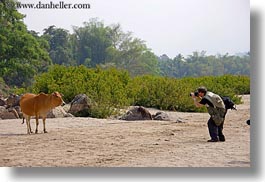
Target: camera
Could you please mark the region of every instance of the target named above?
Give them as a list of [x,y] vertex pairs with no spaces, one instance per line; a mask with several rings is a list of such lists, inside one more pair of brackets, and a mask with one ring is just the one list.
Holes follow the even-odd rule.
[[[198,91],[195,91],[194,94],[194,96],[198,97],[198,93],[199,95]],[[190,95],[191,97],[193,93],[190,93]]]

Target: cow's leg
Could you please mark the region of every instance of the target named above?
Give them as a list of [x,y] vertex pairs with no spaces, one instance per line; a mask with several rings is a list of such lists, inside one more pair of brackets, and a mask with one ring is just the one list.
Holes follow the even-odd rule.
[[27,127],[27,134],[31,134],[32,133],[30,123],[30,116],[25,116]]
[[39,133],[38,132],[38,128],[39,122],[38,118],[39,119],[38,115],[36,115],[36,127],[35,134]]
[[43,116],[43,129],[44,133],[47,133],[45,123],[46,119],[47,118]]
[[30,133],[33,133],[31,128],[30,119],[30,115],[29,118],[29,127]]

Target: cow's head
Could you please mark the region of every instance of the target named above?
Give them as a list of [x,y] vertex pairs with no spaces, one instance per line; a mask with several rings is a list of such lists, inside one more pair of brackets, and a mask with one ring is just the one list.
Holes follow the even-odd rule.
[[54,107],[61,106],[59,105],[64,105],[65,103],[62,98],[62,95],[58,92],[54,92],[51,94],[52,98],[52,103]]

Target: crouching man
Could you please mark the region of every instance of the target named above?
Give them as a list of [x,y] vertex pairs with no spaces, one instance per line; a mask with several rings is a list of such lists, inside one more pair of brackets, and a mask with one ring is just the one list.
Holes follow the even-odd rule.
[[[199,87],[196,92],[190,94],[194,101],[195,106],[198,107],[206,106],[207,109],[210,116],[210,117],[207,124],[208,124],[208,128],[211,139],[207,141],[210,142],[216,142],[220,141],[223,142],[225,141],[225,137],[223,133],[223,128],[225,117],[227,111],[225,108],[224,102],[220,96],[214,93],[210,92],[204,87]],[[197,101],[197,99],[198,98],[201,100]]]

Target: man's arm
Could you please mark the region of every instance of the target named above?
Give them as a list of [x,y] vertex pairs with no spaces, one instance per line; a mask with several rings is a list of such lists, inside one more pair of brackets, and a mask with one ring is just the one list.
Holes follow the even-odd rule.
[[192,97],[194,101],[194,105],[197,107],[201,107],[205,105],[199,103],[196,98],[195,96],[193,97]]

